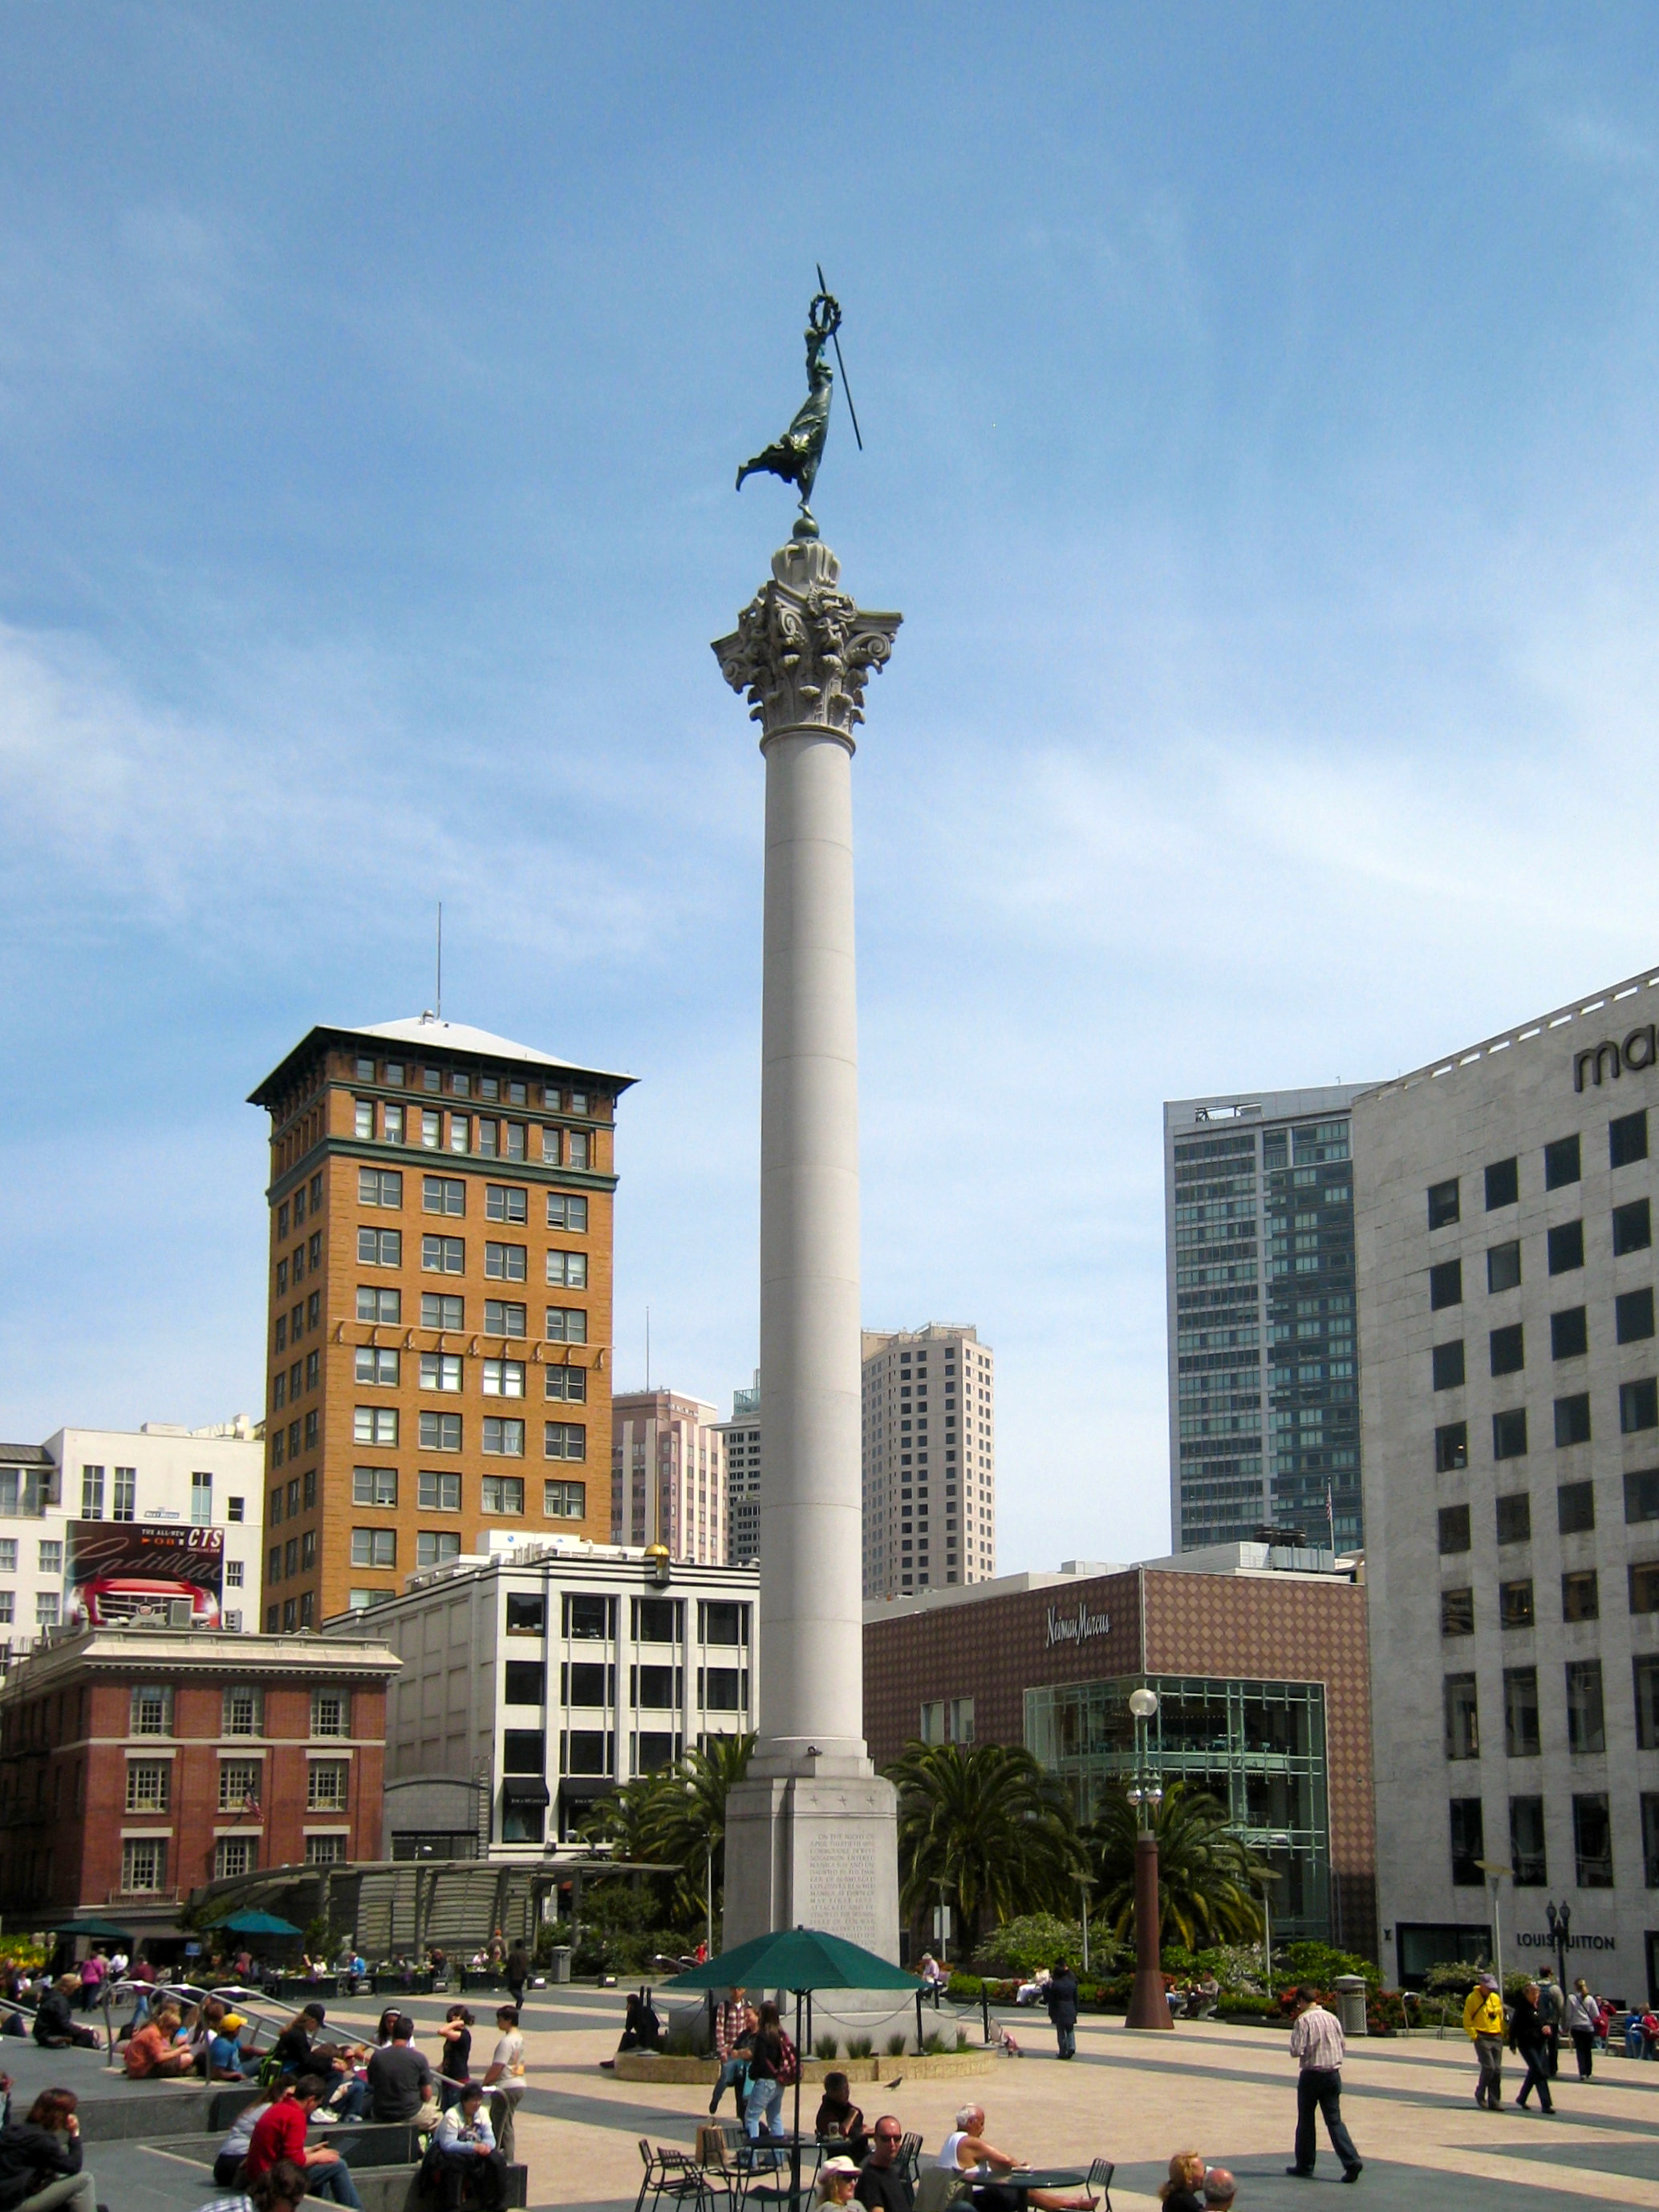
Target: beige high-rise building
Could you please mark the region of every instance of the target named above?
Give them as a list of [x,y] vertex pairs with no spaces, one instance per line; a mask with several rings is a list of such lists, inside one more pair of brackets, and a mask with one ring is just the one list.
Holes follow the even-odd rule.
[[932,1323],[915,1332],[862,1332],[863,1588],[865,1597],[884,1597],[926,1587],[978,1583],[996,1574],[994,1354],[979,1342],[975,1328]]
[[719,1425],[726,1446],[728,1511],[728,1560],[733,1564],[753,1564],[760,1556],[759,1520],[761,1492],[761,1377],[757,1369],[752,1389],[734,1390],[732,1418]]
[[728,1533],[726,1443],[714,1406],[667,1389],[617,1395],[612,1398],[611,1542],[626,1546],[664,1544],[674,1559],[703,1565],[726,1565]]

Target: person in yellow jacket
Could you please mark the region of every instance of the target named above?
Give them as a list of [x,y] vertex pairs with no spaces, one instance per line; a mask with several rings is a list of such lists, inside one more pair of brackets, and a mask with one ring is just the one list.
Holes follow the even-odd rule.
[[1496,1978],[1489,1973],[1482,1975],[1467,1997],[1463,2012],[1463,2027],[1474,2046],[1480,2071],[1474,2101],[1494,2112],[1502,2108],[1501,2077],[1505,2019],[1502,1997]]

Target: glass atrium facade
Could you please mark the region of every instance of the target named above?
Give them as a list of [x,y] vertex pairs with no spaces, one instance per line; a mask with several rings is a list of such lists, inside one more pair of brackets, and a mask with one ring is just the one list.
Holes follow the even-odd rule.
[[1031,1686],[1024,1691],[1024,1742],[1041,1764],[1070,1787],[1079,1820],[1091,1820],[1104,1787],[1132,1777],[1137,1760],[1128,1695],[1143,1683],[1158,1694],[1159,1709],[1148,1730],[1147,1763],[1165,1785],[1181,1780],[1215,1796],[1256,1852],[1277,1870],[1271,1900],[1273,1942],[1332,1941],[1330,1845],[1324,1691],[1322,1684],[1133,1675],[1104,1681]]

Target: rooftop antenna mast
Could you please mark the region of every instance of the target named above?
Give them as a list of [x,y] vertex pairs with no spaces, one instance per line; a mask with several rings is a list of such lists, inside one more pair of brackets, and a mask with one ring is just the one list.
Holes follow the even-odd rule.
[[437,1020],[441,1021],[442,988],[442,902],[437,903],[436,959],[436,1000],[435,1010]]

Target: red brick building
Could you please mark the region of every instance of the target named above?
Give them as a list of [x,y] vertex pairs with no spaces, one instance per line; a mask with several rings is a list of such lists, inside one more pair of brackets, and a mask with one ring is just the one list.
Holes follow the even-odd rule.
[[1239,1544],[1144,1567],[1026,1575],[866,1605],[864,1726],[873,1759],[885,1765],[915,1740],[1024,1744],[1071,1787],[1080,1818],[1090,1819],[1102,1790],[1132,1770],[1136,1754],[1127,1697],[1144,1683],[1159,1694],[1160,1711],[1149,1732],[1148,1757],[1166,1784],[1179,1779],[1212,1790],[1279,1875],[1271,1899],[1275,1941],[1314,1937],[1376,1955],[1375,1850],[1365,1588],[1349,1575],[1274,1564],[1318,1557]]
[[214,1633],[186,1630],[88,1627],[52,1640],[12,1670],[0,1686],[0,1911],[6,1929],[38,1928],[57,1916],[112,1913],[137,1936],[174,1934],[177,1909],[211,1879],[268,1867],[377,1857],[380,1854],[386,1683],[401,1662],[374,1639]]

